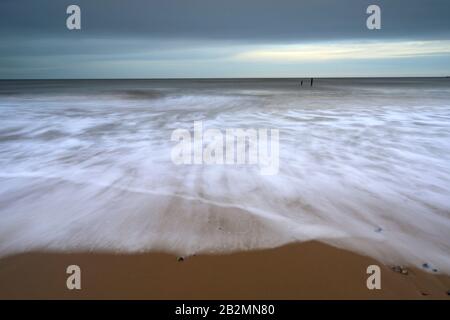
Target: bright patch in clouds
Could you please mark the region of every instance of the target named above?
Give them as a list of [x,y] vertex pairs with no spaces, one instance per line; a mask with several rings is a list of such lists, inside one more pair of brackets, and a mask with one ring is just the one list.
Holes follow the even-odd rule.
[[450,40],[439,41],[432,40],[428,41],[411,41],[389,42],[353,42],[327,43],[266,46],[236,54],[235,58],[242,60],[277,61],[294,62],[301,61],[351,59],[377,59],[396,58],[415,57],[437,55],[445,55],[450,53]]

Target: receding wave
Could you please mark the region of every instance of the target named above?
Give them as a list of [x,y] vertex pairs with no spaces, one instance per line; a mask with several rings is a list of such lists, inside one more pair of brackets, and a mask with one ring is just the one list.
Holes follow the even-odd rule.
[[[40,83],[37,96],[27,85],[21,89],[25,94],[0,97],[0,255],[36,250],[102,250],[126,252],[161,250],[191,254],[199,252],[225,252],[278,246],[285,243],[315,239],[371,256],[387,263],[400,263],[420,266],[425,263],[440,272],[450,274],[450,152],[450,84],[444,80],[390,81],[385,84],[379,80],[317,80],[314,88],[300,88],[295,80],[240,81],[182,82],[167,81],[96,83],[82,87],[79,83],[60,84],[56,94],[53,85]],[[256,167],[244,165],[176,165],[171,161],[172,131],[183,127],[191,131],[194,121],[202,121],[205,128],[274,128],[280,130],[280,162],[278,175],[262,176]]]
[[159,91],[155,90],[127,90],[123,92],[119,92],[119,94],[122,93],[124,97],[131,99],[145,99],[143,100],[150,99],[155,99],[163,97],[163,93]]

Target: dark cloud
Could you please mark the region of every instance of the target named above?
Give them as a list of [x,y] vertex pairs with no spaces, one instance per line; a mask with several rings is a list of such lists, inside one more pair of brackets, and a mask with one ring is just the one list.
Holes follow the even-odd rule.
[[[297,0],[152,0],[28,0],[2,0],[0,4],[0,27],[3,34],[16,35],[39,35],[43,34],[57,36],[69,32],[65,27],[65,10],[69,4],[78,4],[82,9],[82,20],[83,36],[119,36],[180,38],[227,39],[250,41],[301,41],[374,37],[379,38],[448,38],[450,31],[450,20],[448,16],[450,9],[450,1],[446,0],[313,0],[305,1]],[[366,9],[369,4],[379,4],[382,9],[382,30],[375,33],[365,28]]]

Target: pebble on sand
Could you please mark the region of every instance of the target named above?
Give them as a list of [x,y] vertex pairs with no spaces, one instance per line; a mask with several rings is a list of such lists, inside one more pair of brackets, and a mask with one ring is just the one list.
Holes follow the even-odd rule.
[[408,275],[409,272],[408,272],[407,268],[406,268],[402,266],[394,266],[390,268],[395,272],[400,273],[404,275]]

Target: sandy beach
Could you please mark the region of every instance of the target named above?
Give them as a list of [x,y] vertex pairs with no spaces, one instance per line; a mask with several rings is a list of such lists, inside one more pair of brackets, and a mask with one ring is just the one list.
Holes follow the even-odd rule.
[[[417,269],[408,269],[407,275],[396,272],[372,259],[317,242],[299,243],[272,249],[234,253],[223,255],[204,255],[185,257],[183,261],[178,261],[176,256],[164,253],[120,254],[96,253],[30,253],[7,257],[0,261],[0,299],[7,299],[165,299],[449,299],[450,277],[428,273]],[[80,265],[82,274],[82,289],[70,291],[66,288],[66,267],[72,264]],[[372,264],[378,264],[381,268],[382,290],[368,290],[366,286],[366,267]]]

